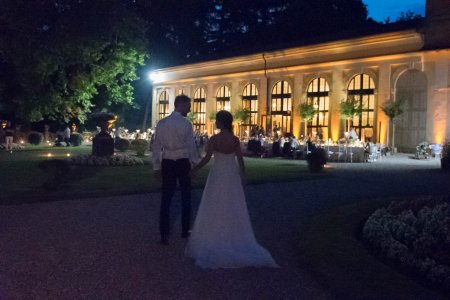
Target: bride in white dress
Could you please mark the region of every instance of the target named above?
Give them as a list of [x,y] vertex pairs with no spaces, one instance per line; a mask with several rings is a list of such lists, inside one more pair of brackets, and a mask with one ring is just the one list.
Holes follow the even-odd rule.
[[220,133],[212,137],[208,143],[206,156],[192,171],[192,175],[207,163],[214,154],[214,163],[210,170],[196,218],[185,252],[186,256],[193,258],[198,266],[205,268],[236,268],[250,266],[278,267],[268,251],[257,243],[253,231],[247,209],[243,187],[245,183],[245,170],[239,140],[232,132],[232,126],[233,116],[227,111],[219,111],[216,116],[216,126],[220,129]]

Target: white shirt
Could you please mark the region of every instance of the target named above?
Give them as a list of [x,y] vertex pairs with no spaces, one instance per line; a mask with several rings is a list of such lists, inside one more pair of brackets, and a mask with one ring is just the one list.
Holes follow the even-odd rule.
[[349,134],[349,138],[351,138],[355,140],[359,137],[357,135],[355,131],[356,130],[350,130]]
[[168,116],[159,121],[155,131],[155,135],[152,147],[153,151],[152,157],[153,167],[154,170],[159,170],[161,167],[161,163],[162,159],[179,160],[177,159],[188,158],[193,166],[198,163],[198,156],[193,133],[192,124],[178,112],[174,111]]
[[71,134],[69,127],[66,127],[64,131],[64,138],[70,138],[70,134]]

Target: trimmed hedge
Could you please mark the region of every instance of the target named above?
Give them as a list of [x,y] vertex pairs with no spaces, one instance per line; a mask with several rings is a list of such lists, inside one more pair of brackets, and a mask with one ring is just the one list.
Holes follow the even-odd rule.
[[137,155],[139,156],[143,156],[145,155],[145,151],[148,149],[149,145],[147,140],[143,139],[136,139],[131,142],[131,149],[136,151]]
[[104,156],[84,155],[80,155],[66,159],[70,165],[93,166],[130,166],[143,165],[148,163],[148,161],[142,159],[137,157],[131,156],[124,154],[120,154],[118,155]]
[[120,138],[116,138],[114,143],[114,147],[118,150],[120,151],[124,151],[128,150],[130,146],[130,142],[126,139]]
[[327,161],[327,158],[325,150],[321,148],[317,148],[312,151],[312,152],[308,154],[306,158],[310,172],[314,173],[319,172],[322,170]]
[[386,208],[379,209],[372,214],[366,222],[363,229],[363,239],[377,255],[412,273],[421,278],[425,279],[444,290],[450,293],[450,197],[424,197],[411,200],[394,201]]
[[37,145],[41,144],[43,141],[43,134],[39,132],[38,132],[33,131],[28,134],[28,141],[30,144]]
[[83,141],[83,137],[80,133],[74,132],[75,133],[71,133],[70,138],[70,144],[73,146],[78,146],[82,145]]

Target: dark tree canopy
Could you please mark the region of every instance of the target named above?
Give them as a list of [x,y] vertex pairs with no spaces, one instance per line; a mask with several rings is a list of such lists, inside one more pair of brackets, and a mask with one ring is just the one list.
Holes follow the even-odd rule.
[[[0,111],[15,111],[19,118],[35,121],[43,117],[64,120],[72,118],[84,120],[90,111],[99,111],[103,109],[119,112],[127,111],[148,101],[149,84],[146,80],[136,81],[139,76],[152,69],[259,51],[264,51],[291,46],[323,36],[333,36],[352,29],[373,25],[373,20],[368,19],[366,6],[359,0],[247,0],[107,0],[0,0]],[[148,52],[151,58],[145,61]],[[145,62],[148,67],[141,67]]]
[[159,32],[159,39],[154,39],[163,49],[156,45],[151,46],[155,65],[160,67],[204,60],[211,58],[247,53],[291,45],[320,36],[328,36],[357,28],[373,25],[374,21],[367,18],[367,9],[361,0],[323,0],[319,1],[303,0],[271,0],[263,1],[215,0],[193,1],[158,0],[151,2],[147,9],[154,7],[162,8],[158,17],[153,19],[149,31]]
[[133,91],[132,82],[137,79],[136,69],[139,64],[143,64],[147,46],[145,33],[146,27],[126,1],[40,1],[12,0],[2,2],[2,10],[0,14],[0,51],[3,67],[0,72],[0,77],[4,86],[0,96],[4,107],[10,111],[14,111],[19,118],[31,121],[39,121],[45,116],[51,119],[68,120],[74,118],[83,121],[89,111],[117,104],[133,104]]

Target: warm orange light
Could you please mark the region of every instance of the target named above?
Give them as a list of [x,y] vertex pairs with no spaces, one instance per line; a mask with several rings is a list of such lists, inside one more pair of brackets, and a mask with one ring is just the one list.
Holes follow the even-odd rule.
[[108,129],[109,129],[113,126],[114,122],[116,122],[118,118],[117,114],[116,116],[115,114],[114,119],[110,120],[108,120]]
[[331,130],[331,137],[333,141],[338,141],[339,139],[339,131],[338,127],[333,127]]
[[435,130],[434,138],[434,142],[438,144],[442,144],[445,140],[445,124],[441,123],[438,125],[439,124],[434,124],[435,126],[434,132]]

